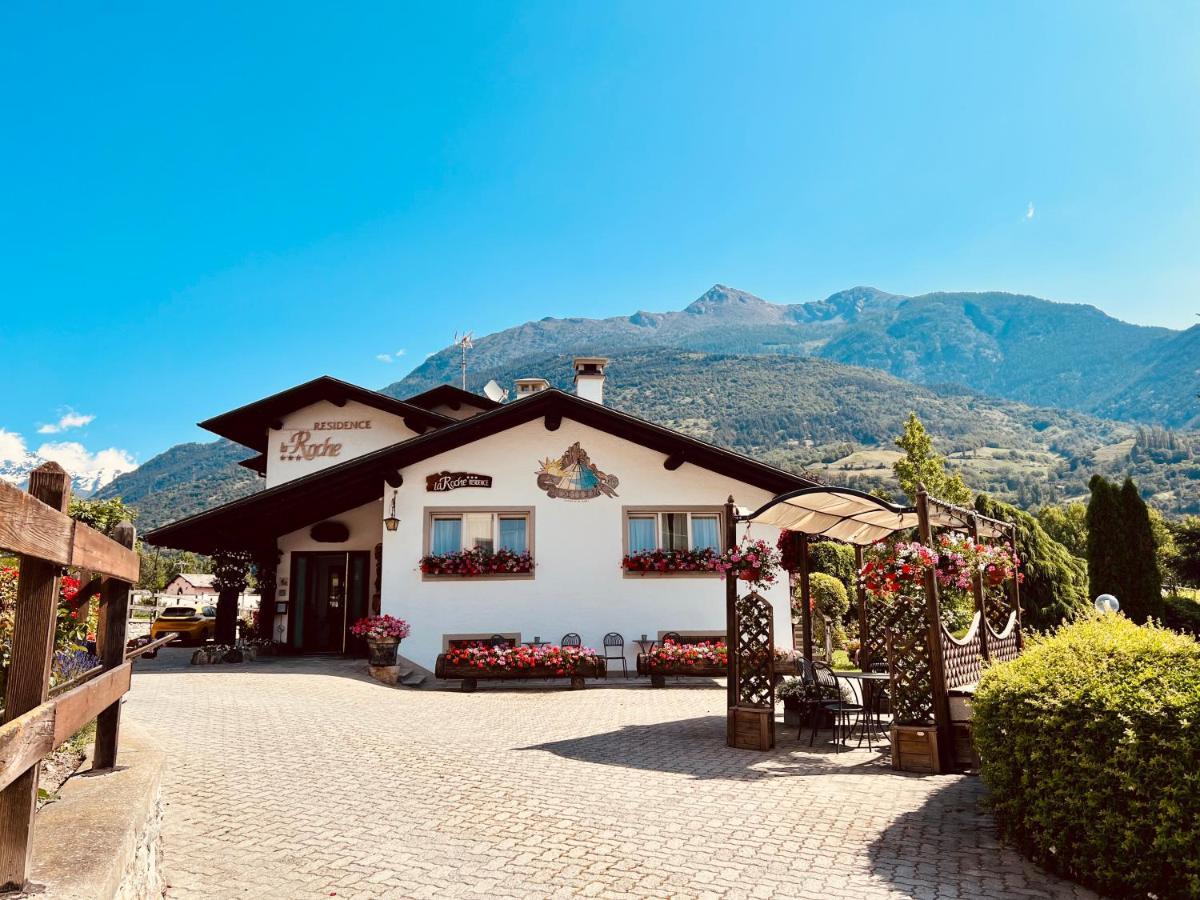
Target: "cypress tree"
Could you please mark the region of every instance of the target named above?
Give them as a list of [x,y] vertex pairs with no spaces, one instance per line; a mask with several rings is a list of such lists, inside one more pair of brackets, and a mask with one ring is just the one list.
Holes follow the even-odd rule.
[[1151,617],[1162,618],[1162,586],[1157,557],[1157,546],[1148,509],[1132,479],[1127,477],[1120,490],[1119,499],[1125,542],[1127,547],[1125,563],[1125,579],[1128,602],[1120,598],[1127,615],[1135,621],[1140,623]]
[[1094,599],[1101,594],[1107,593],[1118,597],[1124,608],[1125,601],[1125,586],[1122,576],[1122,561],[1124,539],[1121,532],[1116,486],[1100,475],[1094,475],[1089,482],[1091,494],[1086,513],[1087,536],[1087,564],[1090,599]]

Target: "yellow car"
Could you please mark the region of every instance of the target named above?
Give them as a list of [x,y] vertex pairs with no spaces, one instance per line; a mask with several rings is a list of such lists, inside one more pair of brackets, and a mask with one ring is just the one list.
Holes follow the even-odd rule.
[[163,610],[150,626],[150,640],[155,640],[172,632],[178,633],[183,643],[203,643],[215,635],[216,608],[211,606],[196,607],[186,606],[172,606]]

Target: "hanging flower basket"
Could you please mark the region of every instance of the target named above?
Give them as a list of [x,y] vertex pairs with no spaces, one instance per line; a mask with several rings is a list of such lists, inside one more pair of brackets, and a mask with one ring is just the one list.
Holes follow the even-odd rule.
[[777,580],[781,560],[779,551],[763,540],[753,540],[746,538],[739,546],[726,550],[721,557],[720,569],[726,578],[733,577],[748,583],[752,587],[765,589]]

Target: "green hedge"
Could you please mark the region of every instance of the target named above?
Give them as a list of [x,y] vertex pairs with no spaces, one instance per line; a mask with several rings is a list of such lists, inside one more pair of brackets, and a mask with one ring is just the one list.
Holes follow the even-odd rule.
[[1200,642],[1162,628],[1136,625],[1121,615],[1090,616],[1030,642],[1020,659],[985,670],[975,698],[973,729],[990,798],[1001,833],[1044,866],[1104,892],[1120,896],[1200,897]]
[[1164,598],[1162,619],[1165,626],[1175,631],[1200,636],[1200,601],[1184,596],[1175,595]]

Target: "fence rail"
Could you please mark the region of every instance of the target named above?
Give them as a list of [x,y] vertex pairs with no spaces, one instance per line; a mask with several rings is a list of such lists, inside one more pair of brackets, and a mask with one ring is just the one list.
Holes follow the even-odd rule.
[[[121,697],[130,689],[132,666],[125,649],[130,587],[140,574],[132,524],[124,522],[116,527],[113,539],[65,515],[71,494],[68,474],[55,463],[47,463],[30,472],[28,493],[0,481],[0,548],[20,555],[9,672],[5,682],[3,719],[0,728],[0,891],[22,890],[25,886],[30,858],[40,761],[93,719],[98,720],[93,769],[113,769],[118,749]],[[97,649],[102,664],[52,691],[49,685],[62,567],[76,567],[99,578],[100,612]]]

